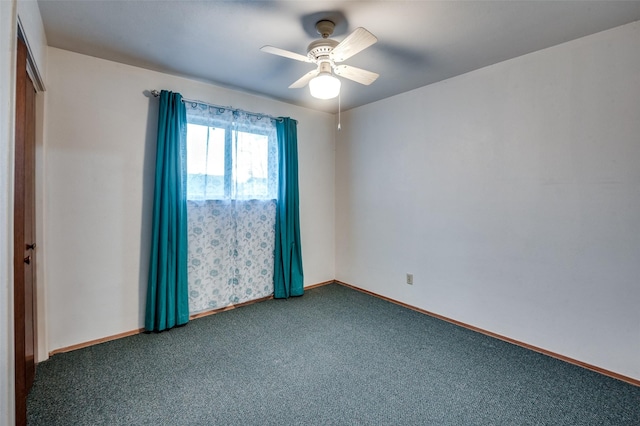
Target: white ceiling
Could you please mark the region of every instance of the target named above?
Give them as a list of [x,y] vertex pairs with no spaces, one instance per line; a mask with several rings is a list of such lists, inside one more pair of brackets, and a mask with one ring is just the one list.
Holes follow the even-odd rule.
[[380,77],[369,87],[343,79],[342,92],[342,109],[346,110],[528,53],[631,22],[640,20],[640,1],[256,1],[164,1],[38,0],[49,45],[84,54],[163,72],[185,76],[319,110],[336,112],[337,100],[322,101],[312,98],[307,89],[287,89],[290,84],[315,66],[258,51],[266,44],[304,54],[308,44],[318,37],[314,27],[316,21],[325,18],[335,20],[337,25],[333,38],[339,41],[356,28],[363,26],[378,37],[379,42],[344,63],[379,73]]

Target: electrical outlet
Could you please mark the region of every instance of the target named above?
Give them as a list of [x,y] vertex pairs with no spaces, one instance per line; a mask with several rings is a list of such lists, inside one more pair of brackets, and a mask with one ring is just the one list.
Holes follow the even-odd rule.
[[406,276],[406,283],[409,285],[413,285],[413,274],[409,273],[407,273]]

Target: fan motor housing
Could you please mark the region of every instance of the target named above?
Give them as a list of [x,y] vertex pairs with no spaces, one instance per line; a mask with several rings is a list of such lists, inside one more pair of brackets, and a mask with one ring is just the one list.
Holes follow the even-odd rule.
[[319,58],[328,56],[333,49],[340,43],[335,40],[331,39],[322,39],[316,40],[310,43],[307,49],[308,52],[307,55],[311,60],[317,61]]

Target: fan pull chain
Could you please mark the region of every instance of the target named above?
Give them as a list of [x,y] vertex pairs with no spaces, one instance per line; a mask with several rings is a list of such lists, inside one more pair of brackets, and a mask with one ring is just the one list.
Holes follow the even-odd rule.
[[337,130],[340,131],[341,129],[341,96],[339,92],[338,97],[339,106],[338,115],[338,123]]

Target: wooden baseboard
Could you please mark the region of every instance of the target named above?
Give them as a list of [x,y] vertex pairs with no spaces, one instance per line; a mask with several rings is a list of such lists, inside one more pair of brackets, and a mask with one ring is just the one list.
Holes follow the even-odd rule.
[[390,298],[349,284],[341,281],[336,280],[335,283],[361,292],[424,314],[456,325],[518,346],[558,359],[563,361],[604,375],[640,387],[640,380],[636,379],[577,360],[560,354],[495,333],[428,311]]
[[[77,344],[53,350],[49,352],[49,357],[58,354],[72,351],[84,348],[133,335],[139,334],[145,331],[144,327],[139,329],[133,330]],[[201,312],[191,315],[188,319],[192,320],[231,310],[256,303],[271,299],[273,299],[273,295],[261,298],[234,305],[230,305],[222,308]],[[307,286],[303,289],[307,290],[318,287],[335,283],[335,281],[331,280]]]
[[72,351],[107,342],[130,336],[139,334],[144,331],[144,327],[139,329],[125,332],[114,335],[101,338],[65,347],[56,349],[49,352],[49,357],[58,354]]
[[334,280],[329,280],[331,281],[327,281],[311,285],[304,287],[305,292],[307,290],[309,290],[315,288],[332,284],[336,283],[336,281]]

